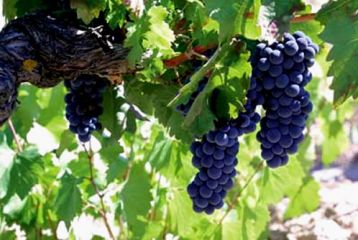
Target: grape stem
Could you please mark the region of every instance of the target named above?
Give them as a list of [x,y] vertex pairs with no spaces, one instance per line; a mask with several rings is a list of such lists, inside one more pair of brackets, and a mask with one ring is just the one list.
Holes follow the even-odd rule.
[[19,152],[23,152],[23,147],[21,143],[19,138],[18,137],[16,130],[13,123],[11,119],[9,119],[8,122],[9,127],[12,133],[17,146],[17,151]]
[[316,15],[315,13],[308,13],[310,14],[305,14],[298,16],[293,17],[290,22],[293,23],[298,23],[303,22],[310,21],[315,19]]
[[243,187],[235,194],[231,203],[229,204],[228,208],[221,219],[220,220],[218,226],[222,224],[224,220],[230,212],[236,205],[237,204],[240,197],[243,192],[249,185],[258,172],[263,168],[264,164],[263,160],[256,168],[254,172],[252,174],[247,180]]
[[182,53],[181,54],[170,59],[166,60],[163,61],[166,68],[174,68],[183,63],[187,61],[192,59],[195,56],[201,55],[203,53],[208,50],[216,47],[216,45],[210,45],[208,46],[196,46],[192,48],[189,48],[186,52]]
[[88,158],[90,176],[89,179],[96,193],[100,200],[100,208],[99,212],[105,224],[107,230],[109,234],[111,239],[114,240],[116,239],[108,221],[107,216],[106,208],[104,202],[104,195],[100,192],[98,187],[96,183],[95,183],[93,167],[93,152],[91,148],[91,146],[90,145],[88,150],[84,144],[83,143],[83,147]]
[[[210,70],[214,68],[215,65],[222,56],[228,50],[231,45],[231,43],[226,43],[221,46],[218,46],[217,50],[215,52],[212,56],[199,70],[194,73],[190,79],[190,82],[182,87],[179,92],[178,95],[167,105],[170,107],[177,106],[175,105],[179,104],[181,100],[182,102],[184,97],[189,97],[190,94],[196,90],[200,82]],[[210,80],[209,78],[209,82],[206,86],[210,85]]]

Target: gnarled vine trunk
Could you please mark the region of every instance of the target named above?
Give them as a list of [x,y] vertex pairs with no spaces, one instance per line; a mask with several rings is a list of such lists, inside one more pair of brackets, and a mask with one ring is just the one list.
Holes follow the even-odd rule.
[[66,79],[76,79],[79,75],[86,74],[93,74],[107,79],[114,83],[120,83],[123,74],[131,72],[127,63],[126,58],[128,51],[120,44],[113,44],[102,38],[99,32],[95,29],[82,26],[73,21],[57,19],[42,13],[36,13],[38,14],[28,15],[10,22],[0,33],[0,125],[6,121],[10,115],[15,105],[16,101],[17,87],[24,82],[28,82],[39,87],[52,87]]

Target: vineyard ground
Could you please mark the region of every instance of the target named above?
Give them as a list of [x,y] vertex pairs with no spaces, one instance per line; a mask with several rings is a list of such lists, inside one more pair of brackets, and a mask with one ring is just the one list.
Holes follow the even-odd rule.
[[283,216],[288,204],[287,198],[271,208],[273,216],[270,226],[270,234],[272,240],[289,240],[293,239],[304,240],[358,240],[358,194],[353,194],[358,192],[358,145],[353,145],[329,168],[323,168],[317,167],[312,173],[315,179],[319,182],[321,187],[320,192],[321,201],[319,209],[311,213],[302,215],[302,216],[285,221]]

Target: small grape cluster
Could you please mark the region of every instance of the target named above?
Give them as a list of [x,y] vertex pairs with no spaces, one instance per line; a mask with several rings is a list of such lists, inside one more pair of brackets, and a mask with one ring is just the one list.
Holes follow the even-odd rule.
[[66,107],[66,117],[70,124],[69,128],[73,133],[77,134],[80,141],[83,142],[87,142],[90,140],[92,132],[98,130],[102,128],[98,118],[103,112],[102,102],[103,100],[102,95],[108,85],[106,81],[96,76],[90,75],[81,75],[75,80],[66,80],[65,83],[66,88],[70,91],[65,97]]
[[[198,88],[197,86],[196,92],[195,90],[190,97],[190,98],[187,103],[184,104],[184,103],[177,106],[176,109],[178,111],[185,117],[190,110],[190,109],[196,98],[205,87],[208,81],[208,79],[209,78],[205,77],[199,82]],[[189,78],[188,81],[189,83]]]
[[197,212],[204,212],[208,214],[213,213],[215,209],[221,208],[224,204],[223,199],[226,195],[228,190],[232,188],[234,183],[233,178],[236,174],[235,166],[238,162],[236,157],[239,147],[238,137],[240,133],[233,122],[227,124],[206,134],[200,142],[196,141],[191,144],[191,152],[193,153],[192,164],[200,170],[196,175],[192,183],[189,184],[187,190],[193,202],[193,209]]
[[275,168],[287,164],[289,158],[288,154],[296,153],[298,149],[298,145],[304,138],[303,133],[308,115],[312,110],[313,106],[310,100],[310,94],[303,88],[312,80],[312,74],[308,68],[314,65],[314,58],[318,51],[318,46],[308,37],[302,32],[296,32],[292,35],[285,32],[283,42],[275,42],[270,45],[263,43],[257,44],[256,51],[251,59],[253,70],[252,79],[255,80],[264,98],[263,108],[267,111],[260,123],[261,129],[257,136],[258,141],[261,143],[262,157],[266,160],[269,167]]

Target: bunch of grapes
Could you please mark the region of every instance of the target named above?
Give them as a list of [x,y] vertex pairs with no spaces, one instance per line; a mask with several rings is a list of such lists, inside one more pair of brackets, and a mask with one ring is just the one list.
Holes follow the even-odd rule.
[[245,105],[245,111],[240,113],[238,118],[230,121],[222,126],[217,128],[205,135],[200,142],[196,141],[191,144],[191,151],[193,155],[192,164],[200,170],[196,175],[192,183],[188,185],[187,191],[193,202],[193,210],[199,213],[204,211],[207,215],[213,213],[215,209],[221,208],[224,204],[223,200],[227,193],[233,186],[236,173],[236,167],[238,160],[236,156],[239,150],[239,144],[238,137],[242,135],[255,131],[257,123],[260,121],[260,115],[255,112],[256,106],[262,104],[263,98],[256,84],[254,79],[247,94],[247,101]]
[[103,110],[102,103],[103,100],[102,95],[108,85],[106,81],[99,77],[91,75],[81,75],[75,80],[70,81],[66,79],[65,84],[66,88],[70,91],[65,97],[66,107],[66,117],[70,124],[69,128],[73,133],[77,134],[80,141],[82,142],[86,142],[90,140],[92,132],[96,130],[100,130],[102,126],[101,125],[98,118],[102,114]]
[[312,80],[312,75],[308,68],[314,65],[314,58],[318,51],[318,46],[308,37],[302,32],[295,32],[293,35],[286,33],[282,42],[275,42],[270,45],[263,43],[258,44],[255,52],[251,60],[253,70],[252,77],[260,87],[264,99],[263,108],[267,111],[260,123],[261,129],[257,136],[258,141],[261,143],[262,157],[266,160],[269,167],[275,168],[287,164],[288,160],[288,154],[296,153],[298,149],[298,145],[304,138],[303,133],[308,115],[312,110],[313,106],[310,100],[310,94],[303,88]]
[[224,204],[223,199],[226,195],[228,190],[234,186],[233,178],[236,174],[235,166],[238,162],[236,156],[239,149],[238,136],[241,134],[232,121],[219,128],[206,134],[200,142],[196,141],[191,144],[191,151],[193,154],[192,163],[199,170],[192,183],[189,184],[187,190],[193,201],[193,209],[197,212],[204,212],[208,214],[213,213],[215,209],[221,208]]

